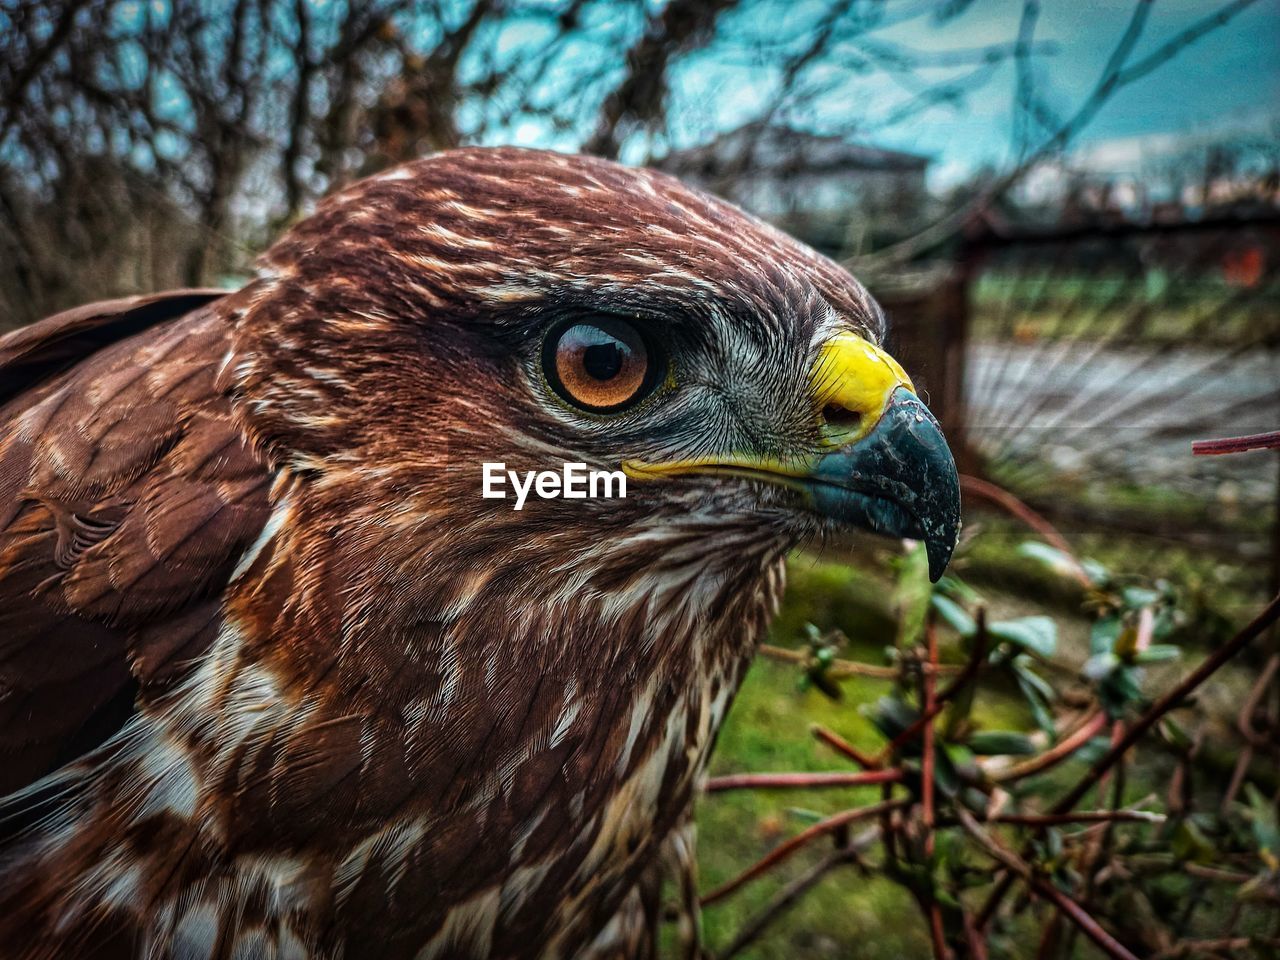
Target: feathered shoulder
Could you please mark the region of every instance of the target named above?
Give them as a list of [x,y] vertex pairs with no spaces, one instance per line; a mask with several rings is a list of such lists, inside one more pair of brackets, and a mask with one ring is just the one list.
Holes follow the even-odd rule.
[[227,321],[215,310],[221,291],[188,290],[93,304],[68,311],[0,338],[0,796],[20,788],[99,745],[149,699],[170,686],[212,642],[220,622],[220,596],[237,560],[265,524],[270,475],[245,442],[215,381],[228,346]]

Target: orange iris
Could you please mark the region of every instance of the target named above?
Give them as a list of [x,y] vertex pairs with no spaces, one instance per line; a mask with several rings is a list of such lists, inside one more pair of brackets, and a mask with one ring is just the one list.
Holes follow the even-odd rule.
[[565,399],[583,408],[597,412],[615,410],[639,398],[651,381],[651,356],[643,338],[630,324],[614,317],[569,325],[549,339],[545,365],[552,384]]

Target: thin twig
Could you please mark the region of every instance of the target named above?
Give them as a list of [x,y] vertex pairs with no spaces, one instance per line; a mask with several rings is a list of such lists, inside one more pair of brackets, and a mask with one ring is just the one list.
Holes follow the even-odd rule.
[[873,827],[846,847],[833,851],[812,867],[790,882],[771,899],[768,904],[739,930],[732,941],[718,956],[718,960],[728,960],[756,941],[764,931],[834,868],[848,864],[856,858],[859,852],[874,842],[879,833],[878,828]]
[[[932,859],[936,845],[935,826],[935,725],[931,722],[925,724],[923,732],[923,750],[921,774],[921,816],[924,832],[924,851],[927,861]],[[930,894],[926,903],[932,949],[936,960],[948,960],[949,954],[946,942],[940,905]],[[936,716],[936,676],[931,670],[921,676],[921,698],[925,715]],[[937,665],[938,653],[936,617],[931,613],[926,620],[925,629],[927,661],[932,668]]]
[[903,777],[903,771],[896,770],[877,770],[853,773],[847,772],[752,773],[728,775],[711,778],[706,782],[705,791],[709,793],[740,789],[804,789],[838,787],[856,787],[899,782]]
[[930,937],[935,960],[950,960],[951,954],[946,944],[941,907],[936,901],[930,901],[928,910]]
[[1154,0],[1140,0],[1135,5],[1128,24],[1091,91],[1077,111],[1035,149],[1026,154],[1012,170],[998,178],[975,198],[908,238],[867,256],[851,258],[844,264],[859,275],[905,262],[933,249],[979,219],[998,199],[1009,191],[1043,160],[1064,149],[1091,121],[1117,91],[1143,77],[1170,60],[1185,47],[1226,23],[1257,0],[1232,0],[1175,35],[1141,60],[1128,62],[1143,32]]
[[1071,734],[1050,749],[1023,762],[990,774],[990,778],[995,782],[1000,783],[1015,781],[1044,771],[1067,759],[1102,731],[1106,727],[1107,718],[1104,712],[1100,710],[1095,713]]
[[718,901],[787,859],[815,839],[838,830],[852,823],[871,818],[908,806],[913,801],[905,799],[892,800],[842,812],[817,823],[779,845],[742,873],[701,897],[701,904],[704,908]]
[[1255,682],[1237,715],[1236,727],[1246,741],[1255,746],[1267,746],[1267,735],[1256,730],[1253,726],[1254,714],[1266,693],[1272,679],[1280,670],[1280,653],[1273,653]]
[[[932,857],[935,844],[934,828],[935,814],[934,804],[935,780],[935,731],[933,723],[927,723],[924,728],[921,785],[922,809],[921,814],[925,832],[925,857]],[[922,678],[923,702],[924,710],[927,715],[935,715],[936,678],[927,672]],[[925,629],[928,663],[935,664],[937,660],[937,630],[935,617],[931,616],[927,620]]]
[[1212,455],[1234,454],[1256,449],[1280,449],[1280,431],[1228,438],[1198,441],[1192,442],[1192,454],[1197,456]]
[[1181,869],[1188,874],[1203,879],[1239,885],[1246,883],[1253,879],[1251,875],[1188,862],[1181,865]]
[[999,507],[1037,533],[1067,558],[1072,565],[1073,576],[1086,588],[1092,586],[1092,582],[1067,541],[1050,522],[1010,492],[991,482],[967,474],[960,477],[961,490],[967,496],[983,499]]
[[1148,710],[1134,723],[1108,752],[1094,764],[1078,784],[1054,806],[1052,812],[1061,813],[1071,810],[1083,797],[1094,784],[1098,782],[1143,735],[1165,715],[1184,701],[1205,681],[1280,618],[1280,595],[1277,595],[1250,623],[1203,661],[1201,665],[1176,686],[1156,700]]
[[935,702],[882,749],[876,758],[879,765],[883,764],[904,745],[912,740],[934,719],[938,716],[949,702],[975,678],[985,663],[988,643],[988,635],[985,628],[985,611],[980,608],[977,613],[973,648],[964,667],[937,696]]
[[[1096,811],[1079,811],[1063,814],[1002,814],[988,818],[986,822],[1004,825],[1042,827],[1083,823],[1124,822],[1159,824],[1166,822],[1167,816],[1153,812],[1134,810],[1098,810]],[[939,826],[952,826],[958,822],[954,817],[944,816],[938,819]]]
[[957,806],[956,813],[961,825],[991,857],[1022,879],[1039,895],[1051,901],[1060,911],[1113,960],[1137,960],[1136,956],[1100,926],[1088,912],[1065,893],[1036,873],[1034,869],[1012,851],[1006,848],[990,834],[962,807]]
[[864,753],[834,731],[821,725],[815,724],[811,727],[811,733],[819,740],[865,769],[870,770],[876,770],[881,768],[881,764],[876,758]]
[[[835,659],[826,672],[826,676],[836,679],[857,676],[888,680],[896,680],[900,673],[899,668],[891,666],[881,666],[840,659]],[[799,664],[808,664],[812,658],[808,652],[767,644],[760,644],[757,649],[758,655],[777,661]],[[939,674],[956,674],[963,668],[952,664],[942,664],[937,667]]]

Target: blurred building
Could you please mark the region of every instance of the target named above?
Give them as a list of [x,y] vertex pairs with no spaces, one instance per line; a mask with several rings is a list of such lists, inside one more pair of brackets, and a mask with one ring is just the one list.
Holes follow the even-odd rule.
[[724,197],[830,255],[840,256],[909,231],[922,218],[928,198],[924,181],[929,157],[851,142],[837,136],[823,136],[776,124],[750,124],[728,132],[705,144],[670,153],[655,165],[687,182]]

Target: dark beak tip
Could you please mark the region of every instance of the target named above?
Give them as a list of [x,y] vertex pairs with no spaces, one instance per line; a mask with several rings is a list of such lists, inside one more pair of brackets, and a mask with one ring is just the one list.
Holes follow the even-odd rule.
[[[961,524],[961,505],[958,474],[952,460],[950,473],[942,485],[944,489],[936,491],[931,510],[933,521],[925,542],[926,552],[929,563],[929,573],[931,581],[936,583],[945,572],[957,546]],[[948,449],[947,460],[951,460]]]
[[[816,504],[823,513],[885,535],[908,537],[925,542],[930,580],[936,583],[946,570],[957,544],[961,514],[959,479],[955,462],[937,421],[914,393],[900,387],[872,432],[849,447],[828,456],[818,478],[832,485],[819,491]],[[849,478],[860,477],[855,486]]]
[[929,569],[929,578],[932,583],[937,583],[946,571],[955,548],[956,543],[953,538],[950,542],[939,540],[927,540],[925,546]]

